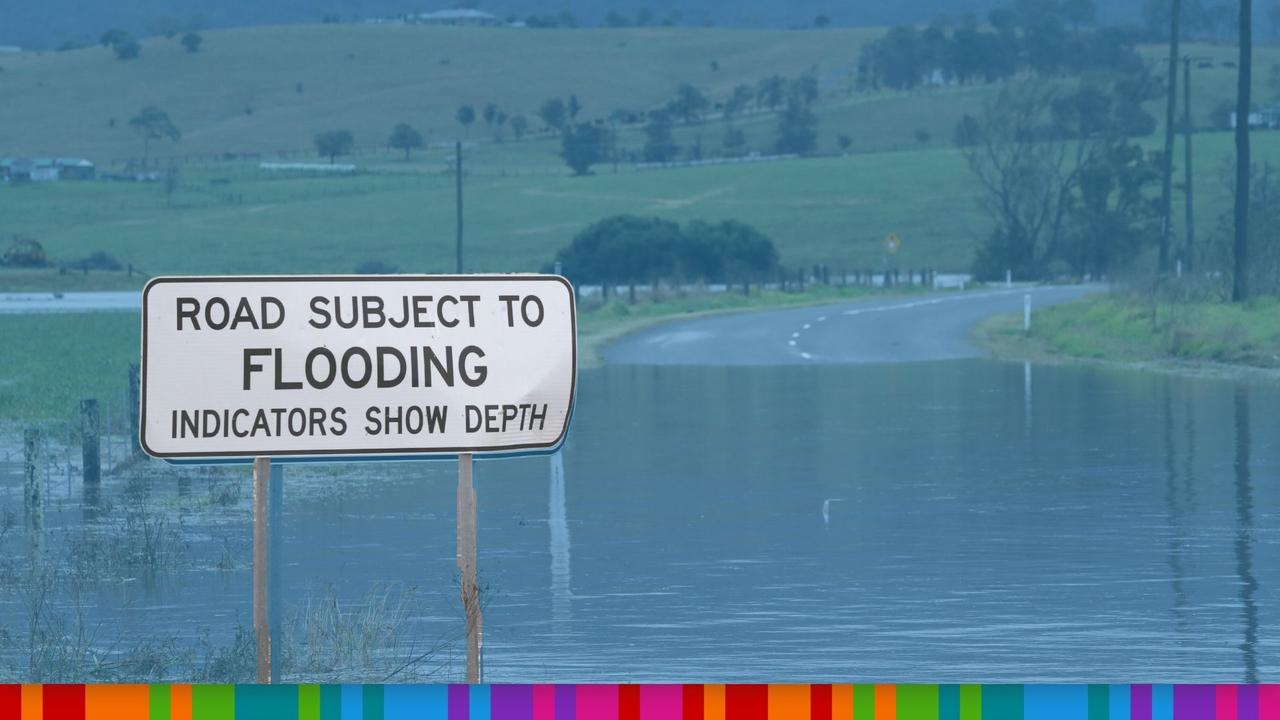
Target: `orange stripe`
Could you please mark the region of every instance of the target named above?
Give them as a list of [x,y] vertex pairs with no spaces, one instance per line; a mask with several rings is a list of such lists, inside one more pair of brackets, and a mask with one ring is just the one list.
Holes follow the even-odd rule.
[[175,685],[170,685],[170,720],[192,720],[192,689],[191,685]]
[[725,685],[707,684],[704,688],[704,705],[703,716],[704,720],[725,720]]
[[36,684],[23,684],[21,695],[21,720],[43,720],[43,686]]
[[832,716],[833,720],[850,720],[853,716],[853,685],[834,685],[832,688]]
[[137,718],[144,720],[149,717],[150,688],[145,685],[85,685],[85,720],[117,720],[125,718]]
[[769,720],[810,720],[810,690],[808,685],[772,685],[768,686],[768,714]]
[[892,685],[875,685],[875,720],[896,720],[896,686]]

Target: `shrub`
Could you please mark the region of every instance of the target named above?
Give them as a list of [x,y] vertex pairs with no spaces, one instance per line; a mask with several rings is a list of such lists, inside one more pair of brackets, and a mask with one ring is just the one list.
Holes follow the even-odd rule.
[[47,267],[49,262],[42,246],[37,240],[22,236],[15,236],[13,241],[2,257],[3,265],[11,267],[21,267],[30,268]]
[[649,281],[670,277],[715,281],[736,279],[746,274],[760,275],[774,271],[778,264],[778,254],[771,240],[753,227],[734,221],[726,221],[715,224],[699,221],[691,222],[683,230],[674,222],[653,218],[620,215],[604,219],[583,230],[557,256],[565,275],[577,282],[618,282]]
[[85,258],[71,262],[68,266],[75,269],[114,271],[122,270],[124,266],[119,260],[107,253],[102,251],[96,251]]

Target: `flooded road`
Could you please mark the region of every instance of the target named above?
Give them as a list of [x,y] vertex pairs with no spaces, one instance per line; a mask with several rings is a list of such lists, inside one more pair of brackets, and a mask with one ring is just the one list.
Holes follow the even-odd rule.
[[[480,578],[485,606],[486,681],[672,681],[1101,682],[1136,678],[1160,682],[1275,682],[1280,675],[1280,388],[1084,365],[1042,367],[977,359],[884,364],[795,363],[770,366],[611,365],[581,372],[574,424],[562,453],[549,457],[477,461]],[[454,463],[291,464],[285,471],[281,584],[286,617],[307,611],[327,592],[352,609],[378,587],[408,590],[393,656],[427,656],[404,680],[460,678],[458,582],[454,556]],[[102,640],[175,637],[182,645],[223,647],[250,618],[248,467],[234,471],[164,470],[147,487],[161,513],[181,498],[230,492],[237,497],[176,518],[186,538],[175,567],[155,583],[130,580],[98,583],[83,605]],[[49,527],[77,527],[83,517],[74,476],[52,501]],[[130,503],[124,470],[103,493],[117,515]],[[0,606],[0,623],[17,631],[26,626],[20,597]],[[10,509],[21,508],[21,484],[5,483],[1,501]]]
[[[1138,677],[1160,681],[1274,681],[1280,671],[1280,562],[1280,448],[1277,444],[1278,390],[1090,367],[1031,368],[980,360],[900,365],[712,369],[616,366],[583,372],[579,411],[567,446],[559,457],[478,461],[480,577],[486,600],[486,678],[495,681],[665,680],[1100,681]],[[424,642],[447,637],[459,627],[453,520],[455,468],[449,463],[290,466],[285,473],[283,604],[296,609],[326,587],[352,603],[376,587],[416,588],[407,613],[412,636]],[[223,641],[250,618],[249,516],[241,505],[212,511],[215,522],[185,521],[190,543],[176,571],[154,588],[135,582],[102,587],[91,606],[105,637],[205,633]],[[425,667],[451,678],[461,671],[456,649],[434,656]],[[175,491],[162,482],[152,485],[157,498]],[[10,606],[6,625],[21,621]]]

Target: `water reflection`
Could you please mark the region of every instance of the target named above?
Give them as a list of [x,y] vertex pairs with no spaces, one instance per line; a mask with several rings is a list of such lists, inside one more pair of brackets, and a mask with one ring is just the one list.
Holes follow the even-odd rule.
[[1185,635],[1191,627],[1188,618],[1188,598],[1186,587],[1185,549],[1187,542],[1186,511],[1181,490],[1178,486],[1174,437],[1173,396],[1172,378],[1164,377],[1162,384],[1162,442],[1164,450],[1165,500],[1168,513],[1169,531],[1168,551],[1171,583],[1174,601],[1173,610],[1176,631],[1181,635]]
[[1257,652],[1259,619],[1256,598],[1258,584],[1253,571],[1252,552],[1254,521],[1250,463],[1251,459],[1250,404],[1248,388],[1238,384],[1234,394],[1235,434],[1235,493],[1238,528],[1234,545],[1240,589],[1240,599],[1243,617],[1244,635],[1241,646],[1244,666],[1244,683],[1258,683],[1258,665]]
[[549,529],[550,540],[549,545],[551,564],[551,605],[554,633],[564,633],[569,631],[568,623],[572,622],[570,556],[570,537],[567,518],[566,495],[563,450],[559,450],[550,456]]
[[[1179,379],[1086,366],[1033,367],[1033,389],[1023,364],[966,361],[888,366],[730,369],[611,367],[583,371],[571,442],[555,456],[484,462],[480,567],[486,590],[485,674],[490,681],[802,680],[1080,682],[1135,676],[1178,682],[1274,681],[1280,671],[1280,647],[1265,630],[1280,626],[1280,564],[1264,560],[1280,551],[1280,445],[1260,440],[1276,436],[1280,394],[1274,387]],[[379,585],[417,589],[399,638],[412,645],[455,636],[460,626],[456,579],[456,466],[446,463],[289,465],[284,544],[289,563],[278,562],[286,617],[319,588],[351,607]],[[156,589],[131,581],[116,596],[103,591],[86,610],[88,622],[132,638],[192,637],[207,630],[212,647],[229,647],[250,615],[248,497],[221,504],[222,488],[247,484],[247,475],[174,470],[158,476],[150,491],[154,507],[168,508],[182,489],[162,478],[190,476],[200,503],[188,503],[181,566]],[[79,523],[79,486],[53,494],[48,523],[52,542]],[[0,626],[22,627],[23,610],[0,594]],[[107,506],[121,507],[125,486],[104,485]],[[574,524],[568,521],[567,470],[574,470]],[[0,648],[0,659],[17,668],[14,648]],[[456,662],[432,680],[456,679]]]

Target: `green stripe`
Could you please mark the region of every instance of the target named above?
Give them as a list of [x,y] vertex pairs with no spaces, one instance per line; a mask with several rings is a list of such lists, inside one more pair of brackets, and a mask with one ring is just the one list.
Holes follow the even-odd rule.
[[874,720],[875,710],[874,692],[875,693],[874,685],[864,685],[860,684],[855,686],[854,695],[854,716],[855,720]]
[[383,720],[384,716],[384,689],[382,685],[365,685],[363,688],[363,718],[360,720]]
[[896,699],[896,716],[898,720],[937,720],[939,715],[939,691],[937,685],[898,685]]
[[149,686],[149,716],[150,720],[170,720],[171,716],[170,687],[168,684],[153,684]]
[[320,687],[320,714],[321,720],[341,720],[341,686],[337,685],[325,685]]
[[299,685],[298,690],[298,720],[321,720],[321,710],[320,689],[318,685]]
[[1109,686],[1105,685],[1090,685],[1088,689],[1088,720],[1109,720],[1110,704],[1109,696],[1110,692]]
[[982,687],[982,720],[1024,720],[1024,688],[1020,685],[991,685]]
[[192,720],[235,720],[235,687],[231,685],[193,685],[192,690]]
[[982,687],[978,685],[961,685],[959,691],[960,701],[959,720],[982,720],[983,715],[982,696]]

